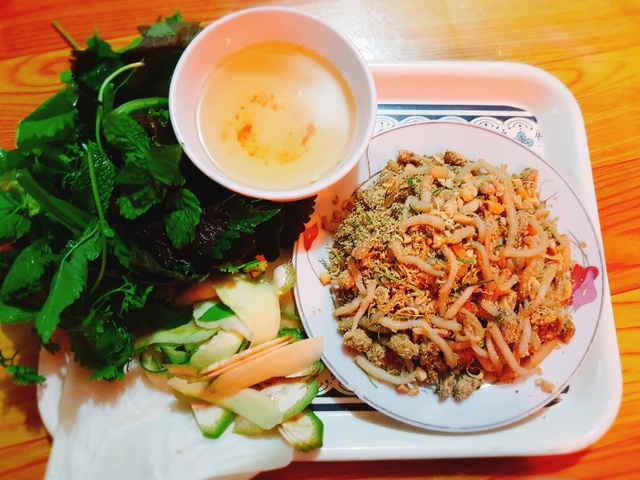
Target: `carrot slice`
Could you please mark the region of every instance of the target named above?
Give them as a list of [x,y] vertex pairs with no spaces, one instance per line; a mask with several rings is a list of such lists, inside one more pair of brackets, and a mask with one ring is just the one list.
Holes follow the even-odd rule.
[[199,282],[191,285],[178,293],[173,299],[173,304],[177,307],[184,307],[192,305],[197,302],[211,299],[217,297],[217,293],[214,285],[217,280],[212,277],[208,277]]
[[281,348],[294,340],[289,336],[282,336],[270,341],[248,349],[209,365],[201,369],[197,374],[203,379],[212,379],[233,368],[235,368],[242,363],[258,358],[274,350]]
[[212,395],[222,397],[231,395],[243,389],[275,377],[283,377],[299,371],[312,365],[321,358],[323,342],[321,337],[314,337],[295,342],[269,352],[259,358],[249,359],[245,362],[239,363],[237,367],[223,373],[210,384],[209,391]]

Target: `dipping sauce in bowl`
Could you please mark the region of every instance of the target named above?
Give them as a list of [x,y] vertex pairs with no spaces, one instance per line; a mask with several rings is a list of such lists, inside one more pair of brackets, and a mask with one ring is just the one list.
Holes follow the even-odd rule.
[[288,190],[305,187],[318,180],[336,167],[345,153],[355,125],[355,102],[346,80],[332,64],[317,53],[299,45],[285,42],[265,42],[244,47],[223,60],[212,73],[204,90],[198,116],[199,128],[202,141],[212,160],[224,172],[251,187],[278,190]]
[[203,29],[185,50],[175,70],[170,89],[169,102],[172,125],[186,154],[201,171],[220,184],[243,195],[277,201],[290,201],[311,196],[335,183],[352,170],[364,153],[374,130],[377,110],[375,84],[365,61],[346,37],[314,16],[290,8],[261,7],[241,11],[222,18]]

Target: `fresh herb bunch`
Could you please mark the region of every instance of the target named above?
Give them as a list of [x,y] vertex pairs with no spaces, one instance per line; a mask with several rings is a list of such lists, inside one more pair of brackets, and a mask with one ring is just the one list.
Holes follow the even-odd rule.
[[[96,34],[87,40],[87,49],[73,49],[70,70],[62,74],[63,87],[17,125],[16,150],[0,150],[0,323],[33,323],[38,340],[48,349],[58,348],[51,338],[57,329],[67,330],[74,359],[92,370],[95,379],[121,379],[126,366],[135,355],[134,338],[138,331],[175,326],[188,320],[188,316],[171,308],[166,299],[174,289],[199,280],[215,268],[225,269],[253,260],[258,254],[273,261],[297,239],[314,208],[313,198],[284,204],[239,196],[210,181],[184,155],[170,125],[167,96],[171,77],[181,53],[201,29],[199,23],[185,22],[178,13],[139,30],[140,36],[126,48],[116,51]],[[18,382],[39,381],[43,378],[2,356],[1,361]]]

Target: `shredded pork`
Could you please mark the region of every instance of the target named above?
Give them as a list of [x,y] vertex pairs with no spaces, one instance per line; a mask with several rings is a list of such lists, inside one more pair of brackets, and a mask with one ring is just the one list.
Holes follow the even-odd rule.
[[482,160],[473,163],[455,151],[429,156],[401,150],[396,160],[390,161],[371,186],[360,188],[349,202],[350,208],[335,231],[327,267],[338,303],[335,313],[346,346],[359,355],[359,365],[377,379],[384,370],[388,382],[404,386],[397,390],[416,394],[416,386],[432,385],[440,397],[463,400],[486,382],[508,381],[530,375],[558,342],[569,342],[575,330],[568,308],[572,290],[570,271],[572,264],[568,236],[559,233],[545,201],[539,198],[536,170],[529,168],[515,175]]

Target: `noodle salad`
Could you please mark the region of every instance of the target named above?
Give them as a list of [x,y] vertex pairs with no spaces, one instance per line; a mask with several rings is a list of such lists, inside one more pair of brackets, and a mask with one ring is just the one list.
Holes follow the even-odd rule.
[[[576,331],[569,311],[572,293],[570,240],[566,234],[559,233],[546,201],[540,198],[536,170],[529,167],[516,174],[482,160],[474,162],[451,150],[437,155],[424,155],[401,150],[395,160],[388,163],[373,183],[354,192],[347,211],[335,230],[326,268],[338,304],[333,313],[343,337],[343,344],[353,352],[355,361],[370,377],[395,385],[398,391],[416,396],[419,386],[432,386],[440,398],[465,399],[486,382],[509,382],[539,372],[539,363],[561,343],[568,343]],[[542,381],[542,389],[554,388]]]

